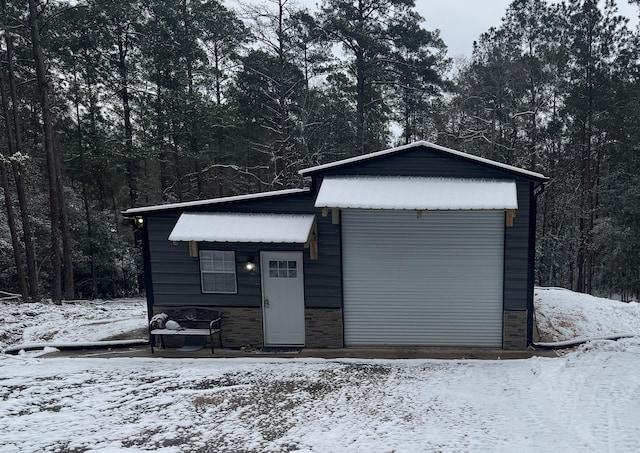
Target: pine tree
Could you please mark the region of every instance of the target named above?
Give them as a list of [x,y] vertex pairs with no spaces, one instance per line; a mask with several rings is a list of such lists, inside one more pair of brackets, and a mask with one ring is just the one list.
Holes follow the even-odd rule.
[[355,94],[356,116],[355,123],[357,142],[356,154],[360,154],[384,148],[389,142],[388,120],[390,113],[390,104],[385,101],[384,90],[387,81],[384,61],[391,55],[395,28],[401,24],[408,28],[420,20],[419,16],[412,10],[414,4],[413,0],[326,0],[322,3],[321,22],[328,39],[341,45],[348,58],[347,71],[355,81]]
[[51,244],[53,267],[52,299],[59,304],[62,298],[61,285],[62,261],[64,260],[64,267],[65,297],[72,300],[74,296],[74,286],[71,243],[62,179],[61,160],[59,154],[55,149],[55,133],[49,93],[50,81],[45,64],[41,36],[41,15],[44,11],[37,0],[29,0],[29,22],[36,77],[36,87],[41,109],[43,132],[43,140],[49,180],[49,193],[51,224]]

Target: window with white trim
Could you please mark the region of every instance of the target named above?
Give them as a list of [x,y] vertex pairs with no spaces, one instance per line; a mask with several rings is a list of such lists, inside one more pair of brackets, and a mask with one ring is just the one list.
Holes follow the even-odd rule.
[[235,255],[235,251],[200,250],[200,258],[201,288],[203,293],[229,293],[233,294],[237,293],[236,268]]

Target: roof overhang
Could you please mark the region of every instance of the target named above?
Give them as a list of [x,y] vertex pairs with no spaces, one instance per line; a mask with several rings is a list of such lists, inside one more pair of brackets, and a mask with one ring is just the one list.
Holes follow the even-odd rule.
[[144,215],[167,211],[205,208],[211,206],[216,206],[224,204],[231,204],[241,202],[258,200],[272,198],[302,195],[310,192],[308,188],[302,189],[289,189],[234,196],[210,199],[150,206],[131,208],[121,212],[125,217],[144,216]]
[[324,177],[315,204],[319,208],[360,209],[386,209],[427,211],[432,210],[514,210],[518,209],[516,182],[511,180],[499,180],[411,177]]
[[169,241],[210,242],[288,243],[308,243],[314,229],[315,215],[267,214],[239,213],[182,213],[169,236]]

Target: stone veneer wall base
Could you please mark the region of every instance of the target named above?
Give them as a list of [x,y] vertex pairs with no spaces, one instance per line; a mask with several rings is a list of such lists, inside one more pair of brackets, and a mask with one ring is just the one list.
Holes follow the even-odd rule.
[[508,350],[525,350],[527,347],[527,311],[513,311],[505,310],[503,314],[503,349]]
[[232,349],[245,347],[252,348],[262,348],[264,339],[263,330],[262,309],[255,307],[220,307],[222,314],[222,335],[224,347]]
[[[238,349],[243,347],[260,348],[263,346],[263,338],[262,309],[253,307],[227,307],[207,306],[208,309],[219,310],[222,314],[221,326],[222,334],[223,348]],[[176,342],[177,340],[168,342],[166,337],[165,342],[169,348],[169,342],[172,343],[171,347],[180,346]],[[154,307],[154,314],[161,312],[163,307]],[[219,347],[216,340],[215,348]]]
[[344,348],[343,331],[342,309],[307,308],[305,311],[306,336],[306,347],[311,348]]

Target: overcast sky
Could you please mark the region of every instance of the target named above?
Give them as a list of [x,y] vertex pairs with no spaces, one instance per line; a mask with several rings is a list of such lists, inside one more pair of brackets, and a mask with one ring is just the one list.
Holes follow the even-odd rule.
[[[429,30],[440,29],[442,38],[447,46],[449,56],[454,57],[460,55],[471,56],[473,41],[492,26],[499,26],[506,10],[512,0],[415,0],[416,7],[421,16],[425,18],[424,28]],[[629,17],[634,25],[637,23],[637,6],[629,6],[626,0],[617,0],[620,13]]]
[[[493,26],[499,26],[507,8],[514,0],[415,0],[416,9],[425,20],[423,27],[428,30],[440,29],[441,36],[448,48],[449,57],[466,56],[471,56],[474,41],[483,33]],[[629,5],[627,0],[616,0],[618,4],[620,13],[630,18],[633,28],[638,22],[638,7],[634,5]],[[275,0],[223,0],[226,5],[233,8],[241,4],[259,4],[269,3],[273,6]],[[323,0],[292,0],[296,4],[317,11],[317,5],[321,4]],[[561,0],[546,0],[550,3],[557,3]],[[600,0],[601,4],[605,1]]]

